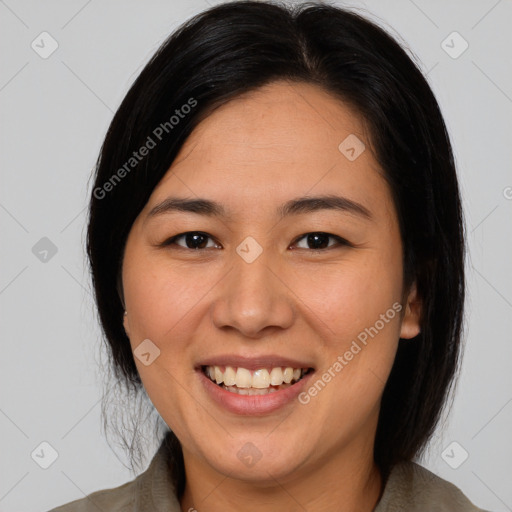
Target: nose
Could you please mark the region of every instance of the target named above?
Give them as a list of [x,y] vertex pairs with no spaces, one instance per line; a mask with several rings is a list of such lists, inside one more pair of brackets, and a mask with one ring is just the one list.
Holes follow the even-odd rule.
[[235,330],[245,337],[250,338],[260,338],[272,330],[289,328],[293,323],[295,315],[295,308],[293,302],[293,293],[287,285],[277,269],[273,267],[263,255],[249,264],[235,253],[233,260],[233,266],[216,289],[218,294],[212,303],[212,317],[214,325],[218,328],[224,330]]

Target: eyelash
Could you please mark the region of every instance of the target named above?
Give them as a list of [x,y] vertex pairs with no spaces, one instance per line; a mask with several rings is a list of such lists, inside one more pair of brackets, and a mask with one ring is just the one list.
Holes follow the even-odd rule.
[[[328,250],[345,246],[352,247],[354,246],[345,239],[336,235],[324,232],[319,232],[315,231],[306,233],[296,238],[293,244],[297,243],[305,238],[309,235],[325,235],[329,238],[335,239],[338,243],[322,249],[305,249],[309,252],[313,252],[317,253],[324,252]],[[188,251],[203,251],[206,249],[212,249],[212,247],[200,249],[198,248],[190,248],[181,246],[176,244],[175,241],[190,234],[201,235],[210,239],[215,240],[211,236],[204,232],[198,231],[190,231],[178,234],[164,241],[160,246],[163,247],[175,246],[180,249]]]

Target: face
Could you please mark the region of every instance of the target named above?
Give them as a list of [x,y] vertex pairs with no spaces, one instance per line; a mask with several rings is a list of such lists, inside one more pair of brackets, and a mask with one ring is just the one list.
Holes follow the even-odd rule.
[[395,356],[399,337],[412,338],[419,332],[418,309],[414,289],[403,289],[402,243],[390,190],[374,157],[361,118],[347,106],[315,85],[277,82],[235,99],[216,110],[195,129],[131,228],[125,251],[122,275],[127,314],[125,324],[142,382],[157,410],[182,443],[187,469],[196,468],[258,482],[280,477],[282,481],[349,458],[371,457],[381,395]]

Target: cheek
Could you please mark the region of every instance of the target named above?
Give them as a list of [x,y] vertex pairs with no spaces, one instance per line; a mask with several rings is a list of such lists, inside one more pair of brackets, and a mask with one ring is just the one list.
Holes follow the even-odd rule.
[[159,340],[170,338],[175,339],[175,335],[182,331],[187,324],[187,316],[198,304],[215,282],[215,276],[189,268],[177,265],[170,266],[164,257],[151,257],[147,255],[142,258],[134,258],[132,264],[127,263],[123,269],[123,281],[127,306],[130,317],[130,331],[135,336]]
[[151,365],[145,366],[135,357],[136,365],[145,388],[155,407],[164,415],[164,419],[176,432],[180,432],[180,425],[175,423],[177,418],[182,418],[191,414],[194,403],[191,404],[189,384],[194,380],[194,369],[190,363],[197,346],[190,342],[197,336],[199,322],[207,315],[208,294],[219,280],[218,272],[211,270],[200,270],[192,265],[180,265],[174,262],[171,268],[165,255],[158,256],[149,253],[145,248],[135,244],[131,248],[128,244],[123,269],[123,282],[128,313],[130,332],[130,343],[134,351],[143,340],[149,339],[159,350],[158,357]]
[[[332,340],[339,337],[340,341],[355,336],[365,328],[374,324],[393,304],[401,301],[402,287],[402,275],[400,247],[383,249],[361,249],[359,253],[334,266],[319,266],[316,270],[306,272],[294,281],[294,291],[304,302],[325,327],[325,336]],[[398,314],[393,326],[398,333]]]
[[188,439],[189,435],[187,429],[182,426],[187,423],[184,418],[201,414],[196,408],[196,401],[190,399],[191,395],[190,383],[193,379],[194,370],[190,364],[191,354],[190,341],[194,334],[197,320],[196,315],[202,311],[200,299],[212,285],[208,278],[199,280],[196,273],[190,274],[177,268],[170,269],[161,258],[150,257],[144,248],[135,247],[132,253],[127,250],[126,264],[123,268],[123,282],[129,320],[131,347],[135,351],[142,341],[148,339],[158,348],[158,356],[148,367],[135,357],[137,368],[145,389],[152,402],[167,424],[183,439]]
[[[308,303],[316,318],[317,333],[321,335],[325,360],[324,366],[318,377],[322,380],[331,381],[316,406],[329,408],[329,414],[339,415],[344,422],[348,421],[344,416],[346,410],[352,410],[354,426],[361,416],[371,414],[377,404],[394,361],[400,332],[400,321],[402,282],[401,247],[399,243],[395,245],[364,250],[364,257],[360,254],[351,261],[337,267],[335,271],[323,271],[315,276],[308,276],[307,284],[298,293],[308,297]],[[323,389],[323,384],[319,383],[318,388]]]

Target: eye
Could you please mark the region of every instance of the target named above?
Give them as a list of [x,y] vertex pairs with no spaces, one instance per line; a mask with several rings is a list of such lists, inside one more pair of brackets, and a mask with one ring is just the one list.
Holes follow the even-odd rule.
[[[338,246],[350,246],[348,241],[338,236],[327,233],[321,232],[313,232],[302,235],[295,243],[296,244],[304,239],[306,247],[299,247],[300,249],[323,250],[332,248]],[[336,243],[329,245],[329,239],[332,239],[336,241]]]
[[[209,248],[214,247],[219,247],[219,245],[215,243],[212,245],[208,246],[208,239],[212,241],[214,240],[207,234],[199,231],[192,231],[190,232],[182,233],[174,236],[165,241],[163,245],[166,246],[173,245],[177,245],[185,249],[189,249],[196,250]],[[183,239],[185,243],[185,245],[176,242]]]
[[[216,243],[212,237],[206,233],[198,231],[192,231],[176,235],[166,240],[162,245],[163,247],[173,246],[177,246],[186,250],[200,250],[212,248],[221,248],[220,244]],[[314,251],[321,251],[341,246],[352,246],[348,241],[336,235],[322,232],[307,233],[298,238],[292,245],[296,245],[300,249],[308,249]],[[307,245],[302,247],[297,244],[304,243]],[[329,243],[330,239],[335,241],[333,244]],[[182,240],[182,244],[177,242]]]

